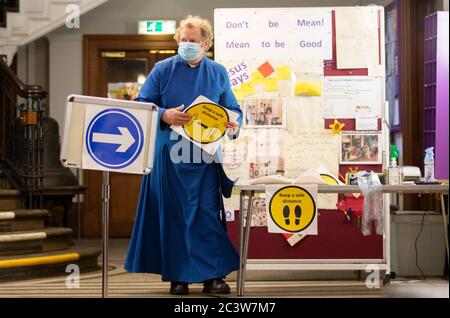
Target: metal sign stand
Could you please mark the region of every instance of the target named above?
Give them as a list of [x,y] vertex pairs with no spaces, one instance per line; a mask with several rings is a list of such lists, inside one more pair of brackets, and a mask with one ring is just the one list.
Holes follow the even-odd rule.
[[102,283],[102,298],[108,297],[108,252],[109,230],[109,206],[110,192],[109,175],[109,171],[103,171],[102,199],[103,232],[102,231],[103,239],[103,245],[102,252],[103,260]]
[[[79,95],[69,95],[66,100],[66,107],[63,138],[60,157],[61,161],[64,167],[103,171],[102,202],[102,298],[108,298],[108,274],[109,216],[110,194],[110,176],[109,171],[130,173],[142,175],[150,173],[153,167],[154,152],[158,123],[158,107],[152,103],[148,103],[113,99]],[[114,128],[119,131],[119,135],[110,131]],[[82,114],[89,114],[89,119]],[[102,153],[101,159],[97,156]],[[116,156],[119,151],[121,156]],[[136,160],[135,164],[129,165]]]

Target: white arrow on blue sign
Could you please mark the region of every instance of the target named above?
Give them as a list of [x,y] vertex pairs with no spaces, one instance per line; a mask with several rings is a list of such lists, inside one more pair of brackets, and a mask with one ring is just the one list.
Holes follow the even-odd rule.
[[137,159],[142,151],[144,138],[143,130],[139,122],[133,114],[122,109],[112,108],[100,112],[89,122],[86,134],[86,147],[91,158],[101,166],[111,169],[121,169],[127,167]]
[[134,144],[135,140],[129,131],[126,127],[117,127],[121,134],[113,134],[97,133],[93,133],[92,141],[95,142],[115,144],[121,145],[114,151],[119,152],[125,152]]

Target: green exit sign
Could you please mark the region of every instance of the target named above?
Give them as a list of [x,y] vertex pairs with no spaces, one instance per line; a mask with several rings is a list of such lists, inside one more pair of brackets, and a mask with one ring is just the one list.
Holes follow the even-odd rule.
[[175,34],[176,28],[176,21],[172,20],[149,20],[145,21],[139,21],[138,24],[138,34]]

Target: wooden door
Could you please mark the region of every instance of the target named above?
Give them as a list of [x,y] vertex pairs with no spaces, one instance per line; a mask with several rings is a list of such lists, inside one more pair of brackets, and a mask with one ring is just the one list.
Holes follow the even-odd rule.
[[[146,36],[112,35],[105,36],[93,35],[85,35],[84,40],[84,94],[92,96],[108,97],[133,100],[136,96],[139,89],[139,82],[143,82],[156,62],[176,54],[177,44],[170,36]],[[111,192],[110,211],[110,237],[130,237],[131,233],[139,195],[142,176],[118,173],[110,173]],[[82,232],[84,237],[100,237],[102,220],[101,197],[102,173],[98,171],[84,171],[84,183],[88,188],[84,203],[82,218]]]

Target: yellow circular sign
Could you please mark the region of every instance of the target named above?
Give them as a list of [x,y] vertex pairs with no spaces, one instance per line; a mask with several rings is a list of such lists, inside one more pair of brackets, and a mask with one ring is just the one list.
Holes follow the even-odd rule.
[[224,135],[226,130],[225,123],[230,121],[227,111],[222,107],[218,105],[210,103],[200,103],[191,107],[185,112],[191,116],[191,121],[183,126],[183,128],[187,136],[194,141],[205,144],[217,141]]
[[303,188],[298,186],[286,186],[275,192],[270,201],[269,206],[269,213],[271,218],[276,225],[287,232],[296,233],[305,229],[312,223],[316,214],[316,205],[314,200],[310,193]]
[[339,185],[339,183],[333,176],[326,174],[320,174],[321,178],[329,185]]

